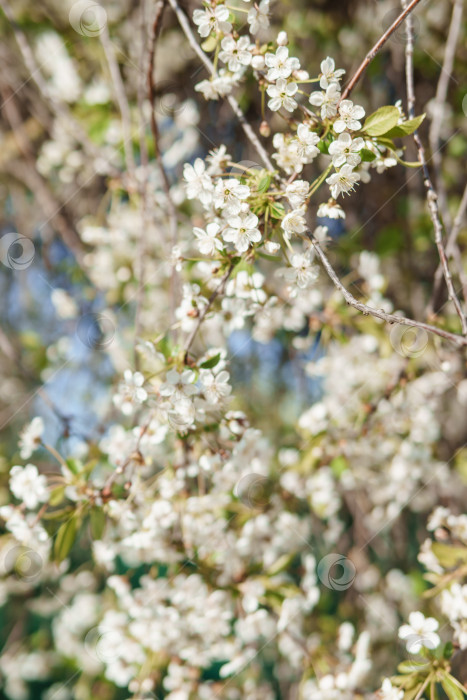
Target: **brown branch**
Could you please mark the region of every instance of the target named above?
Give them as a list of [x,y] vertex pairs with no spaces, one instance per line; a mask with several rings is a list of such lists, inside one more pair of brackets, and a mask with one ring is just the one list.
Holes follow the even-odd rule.
[[[435,242],[440,260],[440,264],[447,288],[449,298],[452,302],[459,317],[463,335],[467,335],[467,321],[453,284],[452,277],[449,267],[443,240],[443,228],[440,216],[438,202],[438,196],[433,186],[429,172],[424,147],[417,129],[413,135],[417,149],[418,159],[423,171],[426,194],[427,204],[435,235]],[[414,118],[415,100],[413,70],[413,27],[410,16],[407,21],[406,64],[406,85],[409,117]],[[409,11],[409,5],[404,12]]]
[[184,357],[185,364],[187,364],[189,352],[201,325],[216,298],[223,290],[235,266],[233,262],[231,262],[229,267],[224,274],[218,286],[214,290],[208,300],[206,305],[198,318],[198,322],[192,331],[187,341]]
[[454,64],[457,43],[460,31],[462,27],[463,0],[455,0],[445,50],[444,57],[433,107],[433,115],[429,131],[429,140],[434,168],[436,185],[439,196],[440,207],[446,225],[450,226],[450,218],[446,195],[441,175],[442,158],[439,143],[444,114],[444,107],[446,102],[449,84]]
[[[227,100],[239,121],[245,134],[257,152],[266,167],[270,171],[276,170],[267,153],[243,113],[238,102],[232,95],[228,95]],[[200,47],[192,31],[189,21],[176,0],[168,0],[177,17],[181,27],[190,45],[208,70],[210,74],[215,74],[215,70],[214,65]]]
[[368,53],[347,85],[342,93],[341,100],[346,99],[362,76],[368,66],[387,41],[400,25],[402,23],[421,1],[422,0],[413,0],[405,10],[404,9],[394,22],[384,33]]
[[[170,182],[164,166],[162,153],[160,147],[160,133],[156,116],[155,107],[156,90],[154,74],[155,68],[155,60],[156,44],[160,31],[163,14],[168,0],[158,0],[156,3],[153,22],[149,39],[149,57],[147,75],[147,84],[148,96],[150,107],[150,122],[154,145],[156,159],[161,176],[163,188],[167,201],[171,249],[176,245],[178,237],[178,222],[177,211],[170,190]],[[177,275],[175,266],[173,262],[170,283],[170,321],[172,325],[175,317]]]
[[467,338],[444,330],[428,324],[405,317],[387,313],[380,309],[373,308],[359,301],[345,288],[328,259],[311,232],[306,232],[323,266],[334,285],[342,294],[346,302],[351,306],[365,315],[370,315],[381,320],[385,321],[390,324],[394,323],[411,327],[419,328],[453,342],[461,346],[467,346]]
[[[467,184],[466,186],[450,232],[446,244],[446,256],[456,258],[459,278],[462,286],[464,301],[467,302],[467,278],[464,271],[463,264],[460,254],[459,248],[457,244],[457,238],[461,228],[467,209]],[[443,275],[443,271],[440,263],[435,273],[433,295],[428,308],[433,309],[438,296],[441,282]]]
[[130,174],[134,176],[135,170],[135,163],[132,145],[131,118],[130,109],[118,63],[115,54],[109,35],[106,22],[100,35],[101,43],[105,54],[109,70],[113,85],[118,106],[121,116],[123,136],[123,142],[126,166]]

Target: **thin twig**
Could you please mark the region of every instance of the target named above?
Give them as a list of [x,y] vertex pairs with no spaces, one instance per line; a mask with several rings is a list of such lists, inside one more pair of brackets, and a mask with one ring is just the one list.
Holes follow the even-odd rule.
[[[243,113],[238,102],[232,95],[228,95],[227,99],[231,107],[239,121],[245,134],[257,152],[266,167],[270,171],[276,170],[267,153]],[[214,65],[200,47],[192,31],[189,21],[176,0],[167,0],[176,14],[181,27],[187,38],[190,45],[211,74],[215,74],[215,70]]]
[[100,35],[101,42],[106,58],[113,84],[116,98],[121,116],[125,156],[126,165],[129,173],[134,176],[135,170],[135,162],[133,153],[132,142],[131,117],[129,105],[116,56],[109,36],[107,24],[105,22],[103,30]]
[[387,41],[400,25],[402,23],[421,1],[422,0],[412,0],[409,6],[404,10],[401,13],[390,27],[386,30],[366,56],[349,82],[342,93],[341,100],[346,99],[349,95],[365,71],[368,66]]
[[442,124],[445,113],[445,106],[449,85],[454,64],[457,43],[462,24],[463,0],[455,0],[445,48],[444,58],[438,83],[433,108],[433,116],[429,131],[429,140],[435,174],[435,180],[439,198],[440,208],[446,225],[450,226],[450,218],[448,205],[441,174],[442,157],[439,145]]
[[223,290],[235,266],[232,262],[224,274],[218,286],[214,290],[208,300],[206,305],[198,318],[198,322],[192,331],[187,341],[184,357],[185,364],[187,363],[189,352],[201,325],[216,298]]
[[398,324],[418,328],[434,334],[462,346],[467,346],[467,338],[444,330],[428,324],[405,317],[387,313],[380,309],[373,308],[359,301],[345,288],[325,254],[312,234],[309,231],[307,234],[322,264],[331,280],[335,286],[342,294],[347,303],[365,315],[370,315],[385,321],[390,324]]
[[144,296],[144,290],[146,271],[146,233],[149,225],[148,196],[149,155],[146,140],[146,121],[144,117],[144,103],[146,94],[145,65],[148,37],[147,35],[146,4],[143,0],[140,7],[141,15],[141,38],[142,46],[139,58],[137,98],[139,121],[139,141],[141,170],[144,176],[141,182],[141,225],[137,248],[137,285],[133,351],[135,368],[139,370],[139,355],[136,349],[137,343],[141,333],[141,319]]
[[[154,77],[156,45],[160,30],[163,14],[168,0],[159,0],[156,4],[149,42],[149,55],[147,75],[147,81],[148,97],[150,105],[150,121],[153,138],[156,161],[161,175],[163,187],[167,202],[171,247],[172,249],[176,246],[178,238],[178,222],[177,211],[170,190],[170,182],[164,166],[162,153],[160,147],[160,133],[156,116],[155,107],[156,90]],[[170,285],[170,323],[173,324],[175,317],[176,297],[177,275],[175,261],[172,266]]]
[[[465,186],[462,198],[446,243],[446,255],[456,257],[461,255],[457,243],[457,238],[461,228],[467,209],[467,185]],[[441,264],[439,264],[435,273],[433,294],[430,304],[430,308],[434,307],[435,301],[438,295],[443,273]],[[464,299],[467,304],[467,278],[464,271],[461,258],[457,264],[459,278],[462,286]]]
[[[453,303],[460,320],[463,336],[467,335],[467,321],[453,284],[452,277],[449,267],[443,240],[443,228],[440,217],[437,194],[433,186],[429,172],[424,147],[417,129],[413,135],[417,149],[418,159],[423,171],[426,194],[427,204],[435,235],[435,241],[443,274],[446,284],[449,298]],[[407,19],[406,65],[406,85],[409,117],[414,117],[415,100],[413,72],[413,25],[410,17]],[[405,11],[409,9],[410,5]]]

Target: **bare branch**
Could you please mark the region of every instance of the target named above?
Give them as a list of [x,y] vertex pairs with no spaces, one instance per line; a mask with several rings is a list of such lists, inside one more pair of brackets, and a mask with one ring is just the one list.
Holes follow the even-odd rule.
[[433,115],[429,133],[429,142],[434,166],[436,186],[438,191],[441,211],[446,225],[450,226],[450,218],[446,195],[441,176],[442,157],[439,145],[442,124],[445,113],[445,106],[449,85],[452,75],[458,38],[462,26],[463,0],[455,0],[446,44],[443,63],[437,87],[433,110]]
[[189,352],[201,325],[216,298],[223,290],[234,268],[234,263],[231,263],[222,278],[219,284],[214,290],[209,298],[207,303],[200,315],[197,323],[189,337],[186,346],[184,358],[184,362],[187,363]]
[[[438,196],[433,186],[429,172],[424,147],[417,130],[412,134],[417,148],[418,159],[422,167],[428,208],[435,235],[435,242],[440,260],[440,264],[447,288],[449,299],[453,302],[456,312],[460,319],[463,336],[467,335],[467,321],[453,284],[452,277],[449,267],[443,240],[443,228],[440,216],[438,202]],[[413,71],[413,26],[410,16],[407,21],[406,64],[406,83],[409,117],[414,117],[415,101]],[[409,11],[409,5],[404,12]],[[401,3],[405,5],[405,0]]]
[[[459,279],[461,283],[463,291],[464,301],[467,302],[467,277],[464,271],[463,263],[461,259],[459,248],[457,244],[457,238],[461,228],[467,209],[467,185],[466,185],[450,232],[446,244],[446,256],[452,257],[456,260]],[[435,273],[433,293],[429,308],[433,309],[435,300],[438,296],[440,286],[443,275],[442,267],[440,263]]]
[[[261,158],[264,164],[268,170],[273,171],[276,170],[268,155],[251,126],[246,119],[237,101],[232,95],[228,95],[227,99],[231,107],[239,121],[245,134]],[[215,73],[214,65],[200,47],[192,31],[189,21],[176,0],[168,0],[172,8],[176,14],[181,27],[187,38],[190,45],[211,74]]]
[[404,9],[394,22],[384,33],[368,53],[347,85],[342,93],[341,100],[346,99],[349,95],[365,71],[368,66],[387,41],[400,25],[402,23],[421,1],[422,0],[413,0],[405,10]]
[[119,66],[115,56],[115,53],[109,36],[107,23],[105,23],[100,36],[113,84],[116,97],[122,120],[122,125],[126,165],[130,174],[134,176],[135,168],[135,164],[132,146],[131,117],[129,105],[122,79]]
[[[162,154],[160,147],[160,133],[156,116],[155,107],[156,86],[154,77],[156,45],[160,30],[161,23],[164,11],[167,4],[167,0],[157,0],[155,7],[154,14],[149,41],[149,57],[147,73],[147,83],[148,97],[150,105],[150,121],[153,138],[156,159],[162,180],[162,184],[167,202],[171,248],[176,245],[178,238],[178,222],[177,211],[171,195],[170,186],[170,182],[164,166]],[[171,324],[173,324],[175,316],[177,272],[173,263],[172,268],[170,286],[170,310]]]
[[419,328],[453,342],[460,346],[467,346],[467,338],[419,321],[394,314],[387,313],[380,309],[373,308],[359,301],[345,288],[328,259],[311,232],[306,232],[322,264],[331,280],[335,286],[342,294],[346,302],[351,306],[365,315],[370,315],[385,321],[390,324],[394,323],[411,327]]

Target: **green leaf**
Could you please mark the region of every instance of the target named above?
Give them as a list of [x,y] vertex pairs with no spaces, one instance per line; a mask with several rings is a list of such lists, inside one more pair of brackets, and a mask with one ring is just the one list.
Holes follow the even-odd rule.
[[200,364],[200,368],[205,369],[210,369],[214,367],[218,364],[221,357],[221,353],[217,353],[217,354]]
[[450,700],[463,700],[465,694],[459,689],[450,676],[446,675],[441,680],[441,684],[446,694]]
[[371,150],[364,148],[358,152],[363,162],[371,162],[375,160],[376,156]]
[[273,202],[275,203],[271,203],[269,208],[270,210],[271,217],[275,219],[282,219],[285,215],[285,209],[283,205],[279,203]]
[[106,517],[103,509],[94,506],[90,510],[90,521],[91,535],[93,540],[101,540],[105,529],[106,523]]
[[260,179],[257,188],[257,192],[262,193],[267,192],[271,183],[272,178],[270,174],[269,173],[265,173]]
[[400,117],[400,113],[396,106],[384,106],[379,109],[368,117],[365,122],[362,130],[370,136],[380,136],[384,135],[397,125],[397,123]]
[[216,35],[211,35],[201,44],[201,47],[205,52],[209,53],[215,50],[215,49],[217,45],[217,39]]
[[75,515],[66,522],[61,525],[57,533],[54,545],[54,557],[56,561],[61,562],[66,558],[70,551],[74,542],[77,531],[77,519]]
[[58,506],[64,500],[65,492],[65,486],[58,486],[51,491],[49,499],[49,506]]
[[452,642],[450,641],[446,643],[446,644],[443,651],[443,658],[448,659],[452,657],[454,651],[454,647]]
[[421,684],[417,684],[415,687],[405,691],[404,696],[404,700],[414,700],[414,699],[418,694],[420,690],[421,686]]
[[467,562],[467,547],[455,547],[439,542],[433,542],[431,549],[439,561],[443,568],[452,568],[459,564]]
[[79,474],[82,468],[82,464],[79,461],[72,458],[67,458],[66,463],[71,472],[75,475]]
[[426,114],[422,114],[414,118],[398,124],[392,128],[386,135],[386,136],[390,138],[403,137],[411,134],[415,132],[421,124],[425,118]]
[[405,674],[409,674],[413,673],[418,672],[424,669],[428,669],[431,665],[427,662],[404,661],[399,664],[397,668],[399,673]]

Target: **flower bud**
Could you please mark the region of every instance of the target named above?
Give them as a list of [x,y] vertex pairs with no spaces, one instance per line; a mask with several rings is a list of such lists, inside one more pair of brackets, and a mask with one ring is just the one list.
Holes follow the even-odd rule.
[[251,63],[252,67],[256,70],[263,70],[265,66],[265,61],[264,56],[260,55],[256,55],[258,56],[253,56]]
[[286,32],[282,31],[278,33],[277,42],[278,46],[286,46],[288,43],[288,36]]
[[271,133],[271,129],[267,121],[263,120],[260,125],[259,129],[261,136],[265,137],[269,137]]

